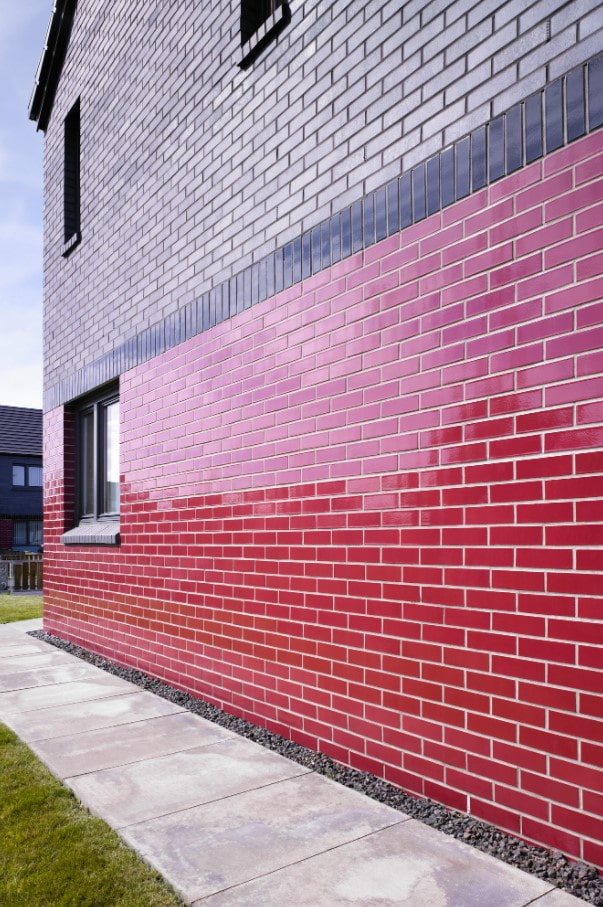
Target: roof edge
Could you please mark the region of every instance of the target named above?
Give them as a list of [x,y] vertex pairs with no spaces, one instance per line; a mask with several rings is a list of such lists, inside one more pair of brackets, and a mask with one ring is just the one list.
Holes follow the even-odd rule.
[[59,80],[67,51],[77,0],[54,0],[53,7],[39,63],[37,68],[34,85],[28,108],[29,119],[37,122],[37,129],[45,131],[49,121]]

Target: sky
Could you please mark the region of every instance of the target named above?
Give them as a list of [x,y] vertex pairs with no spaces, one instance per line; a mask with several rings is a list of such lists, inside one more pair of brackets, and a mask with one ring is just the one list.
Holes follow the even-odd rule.
[[52,7],[52,0],[0,0],[0,171],[0,404],[30,407],[42,407],[42,223],[43,135],[28,118],[28,105]]

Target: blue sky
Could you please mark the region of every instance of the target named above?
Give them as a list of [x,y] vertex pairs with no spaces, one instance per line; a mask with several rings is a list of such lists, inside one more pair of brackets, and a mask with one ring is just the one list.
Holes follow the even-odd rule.
[[36,132],[35,124],[28,119],[27,110],[36,70],[52,8],[52,0],[0,0],[0,181],[0,404],[37,407],[42,406],[42,200],[43,134]]

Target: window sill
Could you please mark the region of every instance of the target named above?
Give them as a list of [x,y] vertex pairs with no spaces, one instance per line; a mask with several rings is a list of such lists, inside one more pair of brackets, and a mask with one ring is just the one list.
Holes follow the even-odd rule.
[[291,14],[288,4],[283,2],[270,16],[242,47],[243,58],[239,63],[239,67],[244,70],[250,67],[263,51],[283,30],[291,20]]
[[69,239],[64,242],[61,253],[63,257],[67,257],[80,242],[81,240],[81,235],[80,231],[76,231]]
[[72,529],[64,533],[61,537],[61,542],[66,545],[92,545],[119,546],[120,542],[120,525],[118,521],[91,521],[83,523]]

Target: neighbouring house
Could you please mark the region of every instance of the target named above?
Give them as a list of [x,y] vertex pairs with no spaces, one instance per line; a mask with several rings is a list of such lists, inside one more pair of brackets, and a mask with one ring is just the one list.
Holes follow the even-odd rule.
[[521,836],[599,865],[603,863],[601,693],[603,576],[603,303],[601,203],[603,196],[603,3],[470,0],[387,2],[237,2],[56,0],[30,106],[30,116],[45,133],[45,629],[146,672],[331,756]]
[[42,410],[0,405],[0,550],[41,551],[42,542]]

